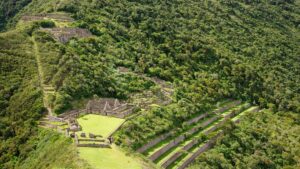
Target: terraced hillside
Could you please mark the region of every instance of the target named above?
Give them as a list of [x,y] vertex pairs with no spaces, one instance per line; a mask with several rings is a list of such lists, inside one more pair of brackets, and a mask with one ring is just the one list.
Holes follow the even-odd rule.
[[[4,0],[0,0],[0,32],[0,59],[0,167],[5,169],[18,168],[18,164],[29,162],[23,169],[52,167],[47,159],[63,162],[55,168],[68,168],[69,162],[65,163],[54,153],[46,153],[45,162],[34,156],[45,156],[41,151],[45,145],[46,152],[50,152],[52,144],[47,144],[48,137],[57,137],[48,130],[39,137],[39,126],[56,130],[69,136],[80,129],[97,127],[93,120],[81,126],[77,120],[83,113],[91,113],[107,115],[112,114],[127,119],[113,136],[114,145],[128,150],[120,161],[127,162],[126,153],[138,151],[159,167],[168,168],[183,168],[214,144],[215,140],[224,134],[232,136],[230,132],[240,120],[248,112],[256,111],[256,107],[251,107],[247,102],[274,113],[269,116],[280,117],[276,115],[280,113],[284,117],[300,112],[300,91],[299,36],[300,0],[294,0],[251,0],[167,0]],[[205,157],[205,165],[220,164],[219,168],[299,168],[299,139],[295,135],[297,127],[289,130],[288,126],[299,126],[299,121],[287,119],[284,125],[275,126],[263,116],[258,116],[254,123],[261,120],[269,130],[259,130],[245,126],[250,130],[240,130],[241,139],[224,140],[228,143],[247,140],[246,144],[234,144],[233,149],[217,149],[230,155],[210,156]],[[123,166],[115,163],[118,159],[116,153],[96,150],[81,152],[93,164],[97,163],[97,168],[103,168],[97,154],[104,153],[101,159],[112,159],[107,165],[109,169]],[[89,138],[78,137],[77,141],[83,143],[100,143],[108,140],[84,132]],[[99,105],[94,105],[102,99],[117,99],[126,106],[114,106],[106,101]],[[65,145],[72,147],[71,139],[64,139],[64,135],[58,135],[63,139],[53,139],[52,143],[60,140],[64,143],[55,150]],[[71,159],[78,159],[74,148],[69,148]],[[261,151],[266,140],[272,140],[270,146]],[[253,158],[240,160],[249,152],[254,154]],[[74,114],[70,119],[54,116]],[[201,168],[203,163],[197,160],[195,168]],[[222,101],[228,97],[239,101],[228,100]],[[73,168],[90,168],[77,165]],[[69,128],[72,133],[64,133]],[[85,107],[91,108],[84,112]]]
[[199,115],[185,122],[187,127],[182,131],[178,133],[171,131],[155,138],[148,143],[137,150],[138,152],[142,153],[155,163],[163,168],[185,168],[189,164],[200,154],[206,150],[213,145],[214,141],[222,134],[222,126],[226,121],[231,120],[234,122],[237,122],[239,117],[243,114],[249,112],[254,112],[258,111],[258,107],[252,106],[247,103],[242,103],[239,101],[229,101],[224,102],[220,107],[211,112]]

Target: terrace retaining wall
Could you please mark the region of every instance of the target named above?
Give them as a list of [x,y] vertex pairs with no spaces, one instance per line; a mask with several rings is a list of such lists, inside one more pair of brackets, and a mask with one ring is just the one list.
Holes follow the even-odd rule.
[[[176,138],[170,143],[162,148],[158,151],[154,153],[154,154],[150,156],[150,159],[153,161],[157,159],[160,156],[172,148],[177,145],[188,137],[187,135],[181,135]],[[217,119],[218,119],[218,117],[214,117],[204,122],[201,126],[197,126],[191,129],[187,132],[190,136],[191,135],[195,133],[200,130],[200,129],[205,127]],[[207,134],[212,131],[219,127],[219,125],[218,124],[204,134]]]
[[[252,110],[248,112],[250,113],[254,113],[259,111],[260,110],[259,107],[257,107]],[[240,119],[241,121],[240,117],[239,119],[237,119],[233,122],[237,123],[240,123]]]
[[214,113],[219,114],[217,113],[221,113],[227,110],[240,104],[242,103],[240,102],[242,101],[238,100],[236,101],[235,101],[228,105],[220,108],[220,109],[215,110]]
[[163,154],[175,146],[179,144],[178,143],[182,142],[186,137],[185,135],[182,135],[176,138],[171,142],[162,148],[158,151],[156,152],[152,155],[150,157],[151,160],[154,161]]
[[[224,134],[224,131],[221,131],[215,136],[194,153],[191,157],[182,164],[178,169],[183,169],[185,168],[193,162],[199,155],[207,150],[212,147],[213,147],[216,142],[217,139]],[[246,109],[247,109],[248,104],[246,107],[240,109],[239,112],[234,112],[228,115],[229,117],[233,115],[231,114],[235,114],[240,112]],[[259,107],[256,108],[248,112],[255,112],[259,111]],[[210,132],[216,129],[217,127],[214,126],[213,128],[207,131],[208,132]],[[239,123],[240,122],[240,118],[233,122],[235,123]],[[224,119],[221,123],[223,122],[224,125],[225,121]],[[174,161],[177,159],[171,159]],[[167,162],[170,163],[169,165],[173,162]],[[178,158],[180,155],[177,157]],[[220,126],[219,124],[218,126]]]
[[77,144],[77,147],[88,147],[103,148],[110,148],[110,145],[106,144],[95,144],[89,143],[91,144],[79,144],[81,143]]
[[166,168],[171,164],[183,154],[184,153],[180,151],[180,152],[175,153],[173,156],[163,163],[161,167],[164,168]]
[[105,142],[105,140],[103,139],[78,139],[79,143],[81,141],[87,141],[100,142]]
[[[208,130],[203,133],[206,135],[214,131],[225,123],[226,121],[225,119],[229,118],[249,107],[251,106],[249,105],[246,106],[239,109],[240,110],[233,111],[229,114],[224,117],[224,120],[223,120]],[[161,165],[163,166],[161,167],[166,168],[171,164],[178,158],[182,155],[184,151],[179,151],[172,156],[166,161]],[[195,145],[199,143],[199,141],[200,140],[196,139],[187,144],[181,149],[186,151],[193,147]],[[210,121],[211,122],[215,120],[208,120],[207,123],[204,125],[208,125],[209,123],[208,121]],[[217,117],[216,118],[217,120]]]
[[152,140],[143,146],[138,149],[137,152],[142,153],[144,152],[148,149],[152,147],[158,143],[169,137],[173,134],[172,130],[171,132],[166,133]]
[[219,133],[206,143],[202,146],[187,160],[180,166],[179,167],[178,169],[183,169],[185,168],[195,160],[199,155],[207,150],[213,146],[214,146],[215,143],[218,138],[223,135],[223,131]]
[[[241,103],[241,101],[237,100],[239,101],[235,101],[226,106],[224,106],[219,109],[212,111],[215,113],[220,113],[225,111]],[[190,125],[191,124],[195,123],[204,118],[208,116],[209,115],[208,111],[207,113],[205,113],[201,115],[191,119],[186,122],[186,124]]]
[[209,114],[210,113],[205,113],[201,115],[187,121],[186,124],[189,125],[190,125],[197,122],[202,119],[208,116]]
[[[152,140],[143,146],[138,149],[137,152],[142,153],[146,151],[148,149],[152,147],[158,143],[162,141],[173,134],[172,133],[171,131],[160,136],[159,137]],[[241,103],[241,101],[235,101],[233,102],[227,106],[220,109],[214,111],[214,113],[219,113],[229,109],[230,108],[235,106]],[[210,113],[205,113],[186,122],[186,124],[190,125],[191,124],[195,123],[204,118],[208,116],[209,114]],[[204,127],[211,123],[211,122],[216,120],[219,117],[213,117],[213,118],[207,121],[205,121],[201,127]],[[200,129],[198,128],[192,128],[194,129],[190,130],[190,133],[194,133]]]

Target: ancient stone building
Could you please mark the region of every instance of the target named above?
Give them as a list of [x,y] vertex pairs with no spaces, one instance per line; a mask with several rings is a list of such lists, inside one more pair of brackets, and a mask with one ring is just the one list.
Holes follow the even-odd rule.
[[63,43],[67,43],[70,39],[75,37],[78,38],[82,38],[92,36],[92,35],[87,29],[75,28],[45,28],[41,30],[48,32],[54,36],[54,38]]
[[123,103],[118,100],[118,99],[105,98],[102,98],[98,99],[94,99],[89,101],[86,107],[86,112],[89,113],[100,114],[104,115],[111,116],[123,117],[128,114],[131,113],[132,109],[132,106],[128,105],[127,103]]

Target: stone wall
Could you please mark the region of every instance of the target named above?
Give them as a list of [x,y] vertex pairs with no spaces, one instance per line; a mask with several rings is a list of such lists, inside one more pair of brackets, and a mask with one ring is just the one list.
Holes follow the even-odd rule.
[[100,142],[105,142],[105,140],[103,139],[78,139],[79,142],[83,141],[87,141]]
[[203,113],[205,114],[201,114],[201,115],[191,119],[186,122],[187,125],[190,125],[197,122],[206,117],[210,114],[208,113]]
[[166,161],[161,165],[163,166],[161,167],[166,168],[175,161],[188,150],[194,146],[195,145],[199,143],[199,141],[200,140],[196,139],[190,142],[190,143],[183,147],[181,151],[179,151],[174,154]]
[[183,169],[185,168],[195,160],[199,155],[207,150],[213,146],[218,138],[223,135],[223,132],[221,132],[219,133],[206,143],[202,146],[187,160],[180,166],[179,167],[178,169]]
[[180,151],[180,152],[175,153],[173,156],[163,163],[161,167],[164,168],[166,168],[171,164],[183,154],[184,153]]
[[142,153],[144,152],[155,145],[169,137],[172,136],[173,132],[171,132],[173,131],[169,132],[159,136],[160,137],[155,137],[157,138],[153,139],[149,142],[138,149],[137,152]]
[[[202,146],[187,160],[180,166],[179,167],[178,169],[183,169],[187,167],[189,165],[202,153],[206,151],[210,148],[213,147],[216,142],[217,139],[222,136],[224,132],[222,131],[215,136]],[[226,122],[225,121],[224,119],[223,121],[219,123],[206,132],[204,133],[207,134],[213,131]],[[228,115],[230,117],[234,114],[240,113],[242,111],[251,106],[249,105],[246,106],[241,108],[236,112],[233,112]],[[255,112],[259,111],[259,107],[257,107],[252,110],[248,112]],[[166,164],[164,165],[170,165],[172,162],[168,162],[169,160],[165,162]],[[177,160],[172,158],[177,158],[172,156],[170,159],[170,161],[172,160],[174,161]],[[238,119],[233,123],[238,123],[241,121]],[[179,155],[175,155],[178,156],[177,159],[181,154]],[[167,163],[171,163],[169,164]]]
[[[214,111],[212,112],[217,113],[221,113],[241,103],[241,101],[235,101],[231,103],[226,106],[221,107],[221,108]],[[201,114],[201,115],[191,119],[186,122],[186,124],[190,125],[191,124],[195,123],[204,118],[208,116],[210,114],[208,113],[203,113],[205,114]]]
[[45,28],[41,30],[44,30],[50,33],[54,36],[54,38],[63,43],[65,43],[69,41],[70,39],[75,37],[80,38],[89,37],[93,35],[88,31],[90,30],[78,28]]
[[65,14],[37,14],[35,15],[25,15],[21,17],[21,20],[26,21],[38,21],[48,19],[52,19],[65,22],[71,22],[75,20],[69,16]]
[[102,148],[110,148],[111,146],[107,144],[92,144],[94,143],[80,144],[81,143],[77,144],[77,147],[87,147]]
[[[195,127],[191,129],[187,132],[189,134],[187,135],[181,135],[176,138],[171,142],[167,145],[162,148],[156,152],[151,156],[150,155],[150,159],[153,161],[155,160],[160,156],[172,148],[177,145],[185,139],[189,135],[191,135],[195,133],[200,130],[200,129],[205,127],[217,119],[218,119],[218,117],[214,117],[204,122],[202,125],[198,126]],[[215,130],[214,128],[213,130]]]
[[[174,154],[173,156],[163,163],[162,167],[165,168],[166,168],[178,158],[184,153],[184,151],[186,151],[193,147],[195,145],[199,143],[199,140],[197,139],[192,140],[189,144],[185,145],[182,149],[183,151],[180,151]],[[203,134],[207,135],[211,132],[217,129],[217,128],[225,123],[225,120],[222,121],[214,126],[207,131]],[[208,125],[213,121],[217,119],[217,117],[215,117],[211,119],[207,121],[206,121],[205,125]]]
[[152,155],[150,157],[151,160],[154,161],[163,154],[169,150],[177,145],[184,140],[185,140],[186,136],[185,138],[185,135],[180,135],[182,136],[179,136],[173,140],[171,141],[173,142],[171,142],[156,152]]
[[52,116],[48,116],[46,117],[50,120],[49,121],[64,122],[63,118],[56,117]]
[[227,110],[240,104],[241,104],[241,101],[239,100],[237,101],[235,101],[225,106],[220,108],[220,109],[215,110],[214,113],[219,114],[217,113],[221,113]]
[[[197,139],[195,139],[181,149],[183,150],[176,153],[172,156],[166,161],[162,164],[163,169],[164,168],[166,168],[171,164],[185,152],[183,151],[186,151],[193,147],[195,145],[199,143],[199,140]],[[212,127],[208,130],[204,132],[205,136],[214,131],[224,124],[226,121],[225,119],[229,118],[233,116],[250,107],[250,103],[249,105],[244,106],[239,109],[235,111],[233,111],[229,114],[224,117],[224,120],[223,120],[214,126]],[[207,125],[211,123],[213,121],[217,119],[217,116],[215,119],[213,118],[207,121],[205,125]],[[194,131],[197,131],[195,130],[191,129]]]
[[[168,132],[152,140],[143,146],[141,147],[137,150],[139,153],[143,153],[144,152],[148,149],[152,147],[158,143],[162,141],[168,137],[172,135],[172,132]],[[194,127],[188,132],[192,134],[196,132],[200,129],[201,126],[203,128],[210,124],[212,122],[218,119],[218,117],[214,117],[206,121],[199,127]],[[204,113],[206,114],[201,114],[201,115],[187,121],[186,124],[190,125],[191,124],[195,123],[208,116],[210,114],[208,113]],[[235,101],[233,102],[227,106],[222,108],[215,111],[213,112],[217,113],[222,112],[231,108],[241,103],[241,101]]]

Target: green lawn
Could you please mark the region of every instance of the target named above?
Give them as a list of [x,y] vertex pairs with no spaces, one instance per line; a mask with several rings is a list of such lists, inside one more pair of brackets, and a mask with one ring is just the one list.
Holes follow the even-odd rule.
[[[115,145],[112,145],[112,148],[90,148],[82,147],[78,148],[80,158],[86,160],[93,168],[98,169],[143,169],[142,163],[143,165],[142,160],[128,155]],[[78,121],[82,128],[82,132],[88,133],[99,134],[106,138],[122,124],[126,120],[117,118],[111,117],[92,114],[89,114],[79,118]],[[80,136],[80,132],[79,133]]]
[[112,145],[112,148],[83,148],[85,147],[78,148],[79,150],[79,156],[83,159],[87,161],[93,168],[98,169],[140,169],[144,168],[142,165],[142,161],[138,159],[128,155],[120,149],[115,145]]
[[[89,114],[79,118],[78,121],[82,128],[82,130],[81,132],[85,132],[86,134],[91,133],[103,136],[105,138],[106,138],[122,124],[125,120],[123,119],[116,118],[112,117],[97,115],[93,114]],[[80,135],[80,131],[79,134]]]

